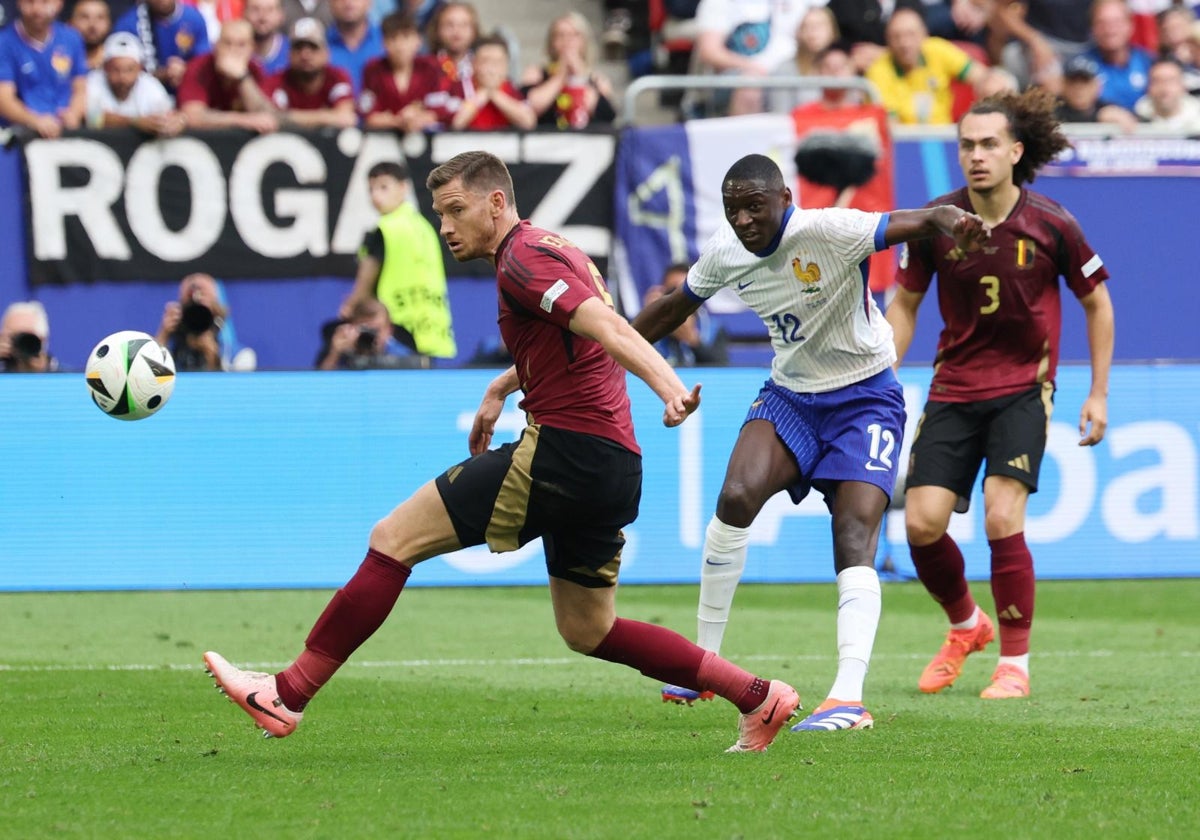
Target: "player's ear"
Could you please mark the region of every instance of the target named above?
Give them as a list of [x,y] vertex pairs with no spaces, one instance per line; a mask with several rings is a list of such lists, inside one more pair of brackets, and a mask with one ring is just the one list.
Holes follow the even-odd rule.
[[506,207],[507,203],[505,194],[503,190],[497,189],[490,192],[489,199],[491,214],[495,217],[501,216]]
[[788,186],[784,186],[781,193],[781,197],[786,206],[794,203],[792,192]]
[[1024,151],[1024,144],[1020,141],[1014,141],[1012,149],[1012,164],[1014,165],[1022,159]]

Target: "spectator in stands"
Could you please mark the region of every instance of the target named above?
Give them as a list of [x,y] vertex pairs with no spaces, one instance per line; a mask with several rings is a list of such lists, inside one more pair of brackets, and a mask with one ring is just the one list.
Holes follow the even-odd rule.
[[[178,299],[167,302],[155,339],[170,350],[178,371],[253,371],[256,367],[256,355],[253,349],[239,346],[222,287],[210,274],[196,273],[184,277],[180,284]],[[223,37],[228,27],[227,23],[222,32]]]
[[1078,55],[1068,61],[1063,69],[1063,81],[1055,117],[1063,123],[1106,123],[1115,125],[1127,132],[1133,131],[1138,121],[1131,111],[1102,99],[1098,65],[1086,55]]
[[284,31],[291,27],[296,21],[303,17],[314,17],[321,21],[328,29],[333,26],[334,19],[331,8],[331,0],[281,0],[284,13]]
[[346,320],[362,302],[377,299],[385,305],[396,339],[412,350],[426,357],[453,358],[457,352],[447,292],[447,285],[441,245],[437,232],[409,199],[409,173],[405,163],[388,161],[375,164],[368,173],[368,184],[372,203],[380,215],[378,226],[367,234],[360,250],[354,288],[341,307],[339,315]]
[[1162,129],[1188,135],[1200,134],[1200,100],[1188,95],[1184,80],[1184,69],[1175,58],[1159,58],[1151,65],[1147,93],[1135,104],[1135,113],[1140,119]]
[[451,119],[450,128],[454,130],[489,130],[507,128],[530,130],[537,125],[538,115],[509,79],[510,69],[508,46],[504,38],[494,35],[477,40],[473,49],[472,94],[464,93],[461,104]]
[[418,31],[422,31],[428,24],[436,10],[443,4],[443,0],[372,0],[371,17],[382,24],[382,20],[390,14],[399,13],[406,13],[412,16],[418,27]]
[[[673,367],[722,366],[729,364],[727,337],[724,331],[716,328],[706,307],[702,306],[689,316],[674,330],[653,345]],[[664,295],[680,293],[691,265],[684,263],[677,263],[668,266],[664,271],[660,283],[647,289],[643,299],[643,306],[648,306]]]
[[[852,78],[856,76],[853,61],[846,47],[840,44],[834,44],[821,52],[816,58],[814,69],[814,75],[841,78]],[[824,87],[819,90],[820,99],[800,105],[791,113],[803,113],[813,111],[824,111],[861,105],[864,96],[860,91],[850,88]]]
[[112,18],[110,8],[106,0],[77,0],[71,11],[69,23],[82,37],[86,52],[88,70],[99,69],[104,62],[104,42],[112,30]]
[[293,126],[313,128],[320,127],[346,128],[358,124],[353,87],[345,71],[330,64],[325,28],[316,18],[302,18],[293,25],[289,34],[290,67],[271,81],[272,99],[285,122]]
[[288,40],[284,34],[285,18],[281,0],[245,0],[244,17],[250,24],[253,32],[254,50],[253,60],[263,71],[266,76],[272,77],[286,70],[289,65],[289,53]]
[[364,68],[369,61],[384,54],[383,36],[379,26],[368,18],[370,0],[330,0],[330,7],[333,18],[333,25],[328,33],[328,39],[331,64],[344,70],[350,76],[355,97],[361,90]]
[[1146,91],[1152,57],[1147,51],[1132,45],[1133,24],[1131,12],[1124,0],[1096,0],[1091,12],[1091,22],[1094,45],[1086,54],[1099,64],[1102,98],[1128,109],[1133,109],[1138,100]]
[[471,76],[473,71],[471,47],[480,36],[479,18],[473,4],[455,1],[446,3],[436,10],[428,25],[426,43],[429,53],[420,57],[417,63],[426,63],[434,70],[435,88],[425,99],[426,106],[433,111],[443,125],[448,125],[464,96],[473,94]]
[[18,0],[18,20],[0,31],[0,122],[28,128],[41,137],[52,138],[60,136],[63,130],[77,129],[85,119],[87,66],[83,40],[74,29],[55,20],[61,8],[61,0]]
[[182,0],[199,11],[205,21],[210,44],[215,42],[219,36],[222,25],[228,20],[242,18],[244,14],[244,0]]
[[359,109],[368,128],[389,128],[401,132],[421,131],[438,125],[438,116],[425,106],[425,97],[434,90],[437,83],[436,72],[431,63],[416,61],[422,44],[415,17],[408,13],[396,12],[384,18],[381,25],[386,54],[368,63],[364,70],[362,92],[359,98]]
[[1062,68],[1065,63],[1088,48],[1090,40],[1088,13],[1093,0],[996,0],[996,5],[989,20],[989,53],[1000,58],[1000,63],[1016,77],[1021,88],[1036,84],[1056,94],[1062,86]]
[[181,85],[189,61],[211,52],[207,24],[199,11],[176,0],[142,0],[118,19],[113,31],[129,32],[139,37],[143,45],[145,69],[157,77],[171,93]]
[[946,125],[953,123],[951,82],[958,80],[977,88],[987,80],[988,69],[972,60],[962,49],[944,39],[929,36],[919,12],[912,9],[896,9],[886,27],[887,51],[868,68],[866,76],[876,87],[892,119],[904,124]]
[[538,116],[538,125],[563,129],[579,129],[593,123],[608,124],[615,119],[612,85],[608,79],[594,69],[593,34],[586,18],[578,12],[567,12],[554,19],[548,28],[545,47],[546,61],[541,67],[528,67],[522,78],[522,89],[529,104]]
[[44,305],[37,301],[11,303],[5,310],[0,322],[0,372],[15,373],[38,373],[58,370],[58,361],[49,354],[49,321]]
[[[817,58],[841,38],[836,19],[827,6],[818,6],[808,10],[802,19],[796,33],[796,53],[793,59],[784,62],[774,68],[772,75],[783,77],[805,77],[819,74],[816,68]],[[771,90],[767,92],[768,110],[774,113],[790,114],[798,106],[818,100],[821,96],[821,90],[815,87],[795,88],[797,89]]]
[[[796,48],[796,32],[806,7],[802,2],[780,3],[769,0],[701,0],[696,13],[697,34],[695,56],[702,69],[728,75],[758,77],[767,75],[780,64],[793,58]],[[721,90],[713,97],[715,110],[721,112],[726,101],[730,115],[762,112],[765,100],[761,88],[735,89],[726,99]]]
[[265,89],[268,84],[261,68],[251,60],[253,52],[253,31],[247,20],[239,19],[225,24],[213,52],[192,60],[178,91],[178,104],[191,128],[204,129],[236,127],[263,133],[275,131],[279,124],[278,116]]
[[393,336],[386,307],[378,299],[368,298],[357,303],[346,318],[327,323],[322,330],[323,346],[319,352],[316,367],[320,370],[358,370],[414,368],[428,367],[428,359],[413,352]]
[[1183,68],[1185,86],[1192,95],[1200,93],[1200,25],[1194,12],[1188,6],[1173,6],[1160,13],[1158,20],[1159,44],[1159,56],[1175,58]]
[[111,34],[105,44],[103,67],[90,71],[87,81],[87,125],[93,128],[133,127],[148,134],[159,136],[175,136],[184,130],[187,122],[175,108],[175,103],[158,79],[143,70],[143,46],[136,36],[124,31]]

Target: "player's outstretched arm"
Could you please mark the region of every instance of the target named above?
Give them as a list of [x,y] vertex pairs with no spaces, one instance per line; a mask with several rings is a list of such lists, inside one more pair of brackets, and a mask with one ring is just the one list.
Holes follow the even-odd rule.
[[1106,283],[1100,283],[1090,294],[1080,300],[1085,312],[1092,374],[1090,390],[1081,410],[1079,429],[1081,446],[1091,446],[1100,442],[1106,433],[1107,423],[1107,399],[1109,378],[1114,346],[1115,318],[1110,295]]
[[519,379],[514,365],[493,380],[485,390],[483,398],[475,416],[469,436],[469,450],[472,455],[477,455],[487,450],[493,437],[495,426],[508,395],[519,389]]
[[890,213],[885,234],[886,244],[890,246],[904,242],[928,238],[941,234],[954,238],[957,247],[965,252],[976,250],[990,238],[991,228],[979,216],[951,205],[942,205],[914,210],[895,210]]
[[669,427],[678,425],[699,407],[701,386],[697,384],[690,392],[672,368],[645,338],[620,316],[596,297],[585,301],[576,308],[569,324],[573,332],[598,342],[622,366],[643,380],[664,402],[663,423]]
[[885,317],[893,329],[893,337],[897,356],[896,369],[900,366],[910,346],[915,330],[918,309],[924,296],[924,292],[912,292],[898,285],[894,296],[887,309]]
[[677,289],[657,298],[645,306],[632,322],[632,327],[649,342],[653,343],[670,334],[701,307],[702,301],[691,297]]

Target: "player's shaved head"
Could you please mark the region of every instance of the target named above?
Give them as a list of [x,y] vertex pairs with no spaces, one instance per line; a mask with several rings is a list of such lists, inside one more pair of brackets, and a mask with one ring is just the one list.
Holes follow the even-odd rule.
[[769,190],[784,189],[784,182],[782,172],[776,163],[769,157],[759,154],[750,154],[735,162],[728,171],[723,181],[723,186],[735,182],[750,182],[759,183]]

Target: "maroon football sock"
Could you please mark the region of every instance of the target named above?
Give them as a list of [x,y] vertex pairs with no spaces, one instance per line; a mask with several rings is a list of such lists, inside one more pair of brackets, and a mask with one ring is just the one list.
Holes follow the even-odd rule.
[[695,645],[676,632],[657,625],[617,618],[609,632],[590,656],[628,666],[655,680],[699,691],[710,690],[734,703],[744,713],[750,712],[766,698],[767,683],[714,654]]
[[314,625],[305,643],[305,649],[291,666],[276,675],[276,683],[280,698],[288,709],[299,712],[355,650],[377,630],[388,616],[411,573],[410,568],[371,548],[356,573],[333,597]]
[[944,533],[936,542],[923,546],[910,545],[910,553],[919,578],[927,590],[943,608],[951,623],[960,623],[969,619],[977,607],[971,595],[965,576],[965,563],[959,547],[948,533]]
[[1030,632],[1034,609],[1035,583],[1033,560],[1022,532],[999,540],[988,540],[991,551],[991,587],[997,610],[1002,656],[1018,656],[1028,653]]

